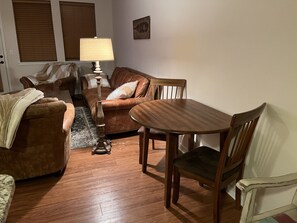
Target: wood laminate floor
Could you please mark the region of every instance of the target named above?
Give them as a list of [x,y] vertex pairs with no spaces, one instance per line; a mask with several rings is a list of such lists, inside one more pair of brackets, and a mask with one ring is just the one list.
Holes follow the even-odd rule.
[[[147,174],[141,173],[141,167],[138,163],[138,136],[129,136],[124,138],[113,139],[113,146],[111,155],[91,155],[91,148],[77,149],[71,151],[71,155],[64,174],[61,178],[51,175],[16,183],[16,189],[8,217],[7,223],[24,222],[36,223],[51,222],[81,222],[85,223],[102,222],[191,222],[208,223],[212,222],[212,195],[210,191],[200,187],[197,182],[183,178],[181,180],[181,190],[179,202],[168,209],[165,208],[163,199],[164,195],[163,185],[164,177],[164,149],[149,150],[149,165]],[[235,223],[239,221],[240,210],[235,209],[235,203],[232,198],[225,194],[222,203],[222,223]],[[157,148],[165,148],[165,143],[160,141],[156,143]]]

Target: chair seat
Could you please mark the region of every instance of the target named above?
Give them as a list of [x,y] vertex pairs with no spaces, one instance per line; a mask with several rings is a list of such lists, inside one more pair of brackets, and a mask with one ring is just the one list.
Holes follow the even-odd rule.
[[[200,176],[209,180],[214,181],[215,179],[218,164],[220,156],[219,152],[209,147],[203,146],[201,146],[190,151],[177,158],[174,162],[174,164],[177,168],[182,169],[182,170],[191,174]],[[229,177],[239,169],[237,168],[234,169],[228,172],[223,175],[223,180],[227,179]]]
[[220,153],[215,150],[205,146],[203,146],[194,149],[186,153],[179,157],[174,161],[174,165],[180,169],[187,172],[192,174],[201,176],[210,180],[214,180],[218,163]]

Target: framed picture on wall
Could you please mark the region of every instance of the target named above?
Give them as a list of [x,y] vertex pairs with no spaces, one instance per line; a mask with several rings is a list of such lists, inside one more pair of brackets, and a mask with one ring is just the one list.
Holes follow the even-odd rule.
[[133,21],[133,38],[136,39],[150,39],[150,16],[149,16],[134,20]]

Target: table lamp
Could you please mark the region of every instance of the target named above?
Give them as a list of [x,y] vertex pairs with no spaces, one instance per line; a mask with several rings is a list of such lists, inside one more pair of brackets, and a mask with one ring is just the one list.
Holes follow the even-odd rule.
[[111,141],[105,138],[105,130],[104,115],[102,106],[101,85],[101,80],[100,73],[102,73],[100,66],[99,61],[110,61],[114,60],[111,38],[99,38],[95,37],[93,38],[80,38],[80,61],[86,61],[95,62],[95,68],[94,73],[99,74],[96,76],[97,84],[98,97],[97,104],[97,112],[96,123],[98,138],[97,143],[92,150],[92,154],[103,154],[110,153],[111,149]]

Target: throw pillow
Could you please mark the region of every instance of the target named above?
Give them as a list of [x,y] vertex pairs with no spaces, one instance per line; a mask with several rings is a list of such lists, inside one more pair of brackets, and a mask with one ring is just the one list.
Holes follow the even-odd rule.
[[130,98],[134,93],[138,83],[138,81],[133,81],[135,82],[129,82],[124,84],[117,88],[108,95],[106,99],[107,100],[121,99]]
[[[88,85],[88,89],[93,88],[97,88],[97,80],[95,78],[97,74],[85,74],[84,77],[86,78]],[[111,87],[107,78],[107,75],[103,73],[101,73],[100,76],[102,77],[101,80],[101,87],[106,87],[110,88]]]
[[106,87],[111,88],[110,83],[109,83],[107,74],[101,73],[100,76],[102,77],[101,81],[101,85],[102,87]]

